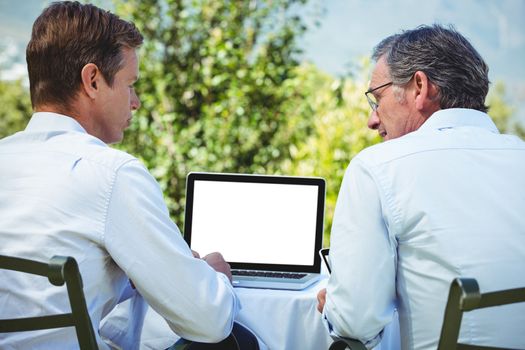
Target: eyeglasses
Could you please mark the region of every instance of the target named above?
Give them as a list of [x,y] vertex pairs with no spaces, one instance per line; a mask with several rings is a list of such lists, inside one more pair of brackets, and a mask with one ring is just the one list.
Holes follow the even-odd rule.
[[392,80],[391,82],[386,83],[375,88],[368,89],[365,93],[365,95],[370,106],[374,112],[376,111],[379,106],[377,101],[375,97],[372,93],[377,90],[391,85],[393,84]]

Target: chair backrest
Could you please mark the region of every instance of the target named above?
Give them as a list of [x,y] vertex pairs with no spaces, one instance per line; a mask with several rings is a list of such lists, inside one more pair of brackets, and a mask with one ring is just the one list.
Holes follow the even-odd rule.
[[347,340],[337,340],[333,342],[329,348],[329,350],[367,350],[366,346],[364,344],[357,340],[345,339]]
[[442,327],[438,350],[472,350],[476,349],[495,350],[510,350],[512,349],[493,347],[487,347],[471,344],[464,344],[458,343],[460,329],[463,312],[484,308],[521,302],[525,302],[525,288],[510,289],[487,293],[480,293],[479,287],[477,281],[471,278],[455,278],[451,284]]
[[90,350],[98,348],[90,317],[88,313],[83,291],[82,281],[77,263],[73,257],[54,256],[48,264],[31,260],[0,255],[0,268],[10,270],[28,273],[47,277],[52,284],[56,286],[61,286],[65,283],[66,285],[71,309],[71,313],[58,314],[42,316],[10,319],[0,319],[0,333],[38,330],[68,327],[75,327],[77,337],[81,350]]

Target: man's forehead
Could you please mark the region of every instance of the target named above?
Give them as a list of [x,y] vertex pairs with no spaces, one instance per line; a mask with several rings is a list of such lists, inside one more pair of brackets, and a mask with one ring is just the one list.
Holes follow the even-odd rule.
[[386,59],[382,56],[377,62],[372,71],[371,77],[369,83],[369,87],[373,88],[374,87],[378,85],[384,84],[389,77],[389,73],[387,64],[386,63]]
[[122,71],[126,71],[129,76],[129,78],[133,78],[135,80],[139,79],[138,78],[139,73],[138,66],[138,56],[135,49],[125,48],[123,50],[123,64],[121,70]]

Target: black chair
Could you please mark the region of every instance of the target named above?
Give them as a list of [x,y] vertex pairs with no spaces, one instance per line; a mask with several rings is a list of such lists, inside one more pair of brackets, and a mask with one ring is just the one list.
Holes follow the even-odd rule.
[[204,350],[208,349],[213,350],[240,350],[239,345],[234,335],[230,334],[228,337],[219,343],[215,344],[208,344],[190,341],[185,339],[181,339],[175,343],[172,347],[171,347],[166,350]]
[[354,350],[367,350],[367,349],[364,344],[357,340],[351,340],[347,339],[349,340],[338,340],[332,343],[329,349],[330,350],[343,350],[347,349]]
[[236,322],[235,321],[232,331],[228,337],[221,342],[212,344],[210,343],[203,343],[190,341],[185,339],[181,339],[172,346],[166,350],[259,350],[259,344],[256,336],[248,329]]
[[455,278],[451,284],[442,327],[438,350],[505,350],[513,350],[505,348],[482,346],[458,343],[460,329],[463,312],[465,312],[477,309],[522,302],[525,302],[525,288],[511,289],[487,293],[480,293],[479,287],[477,281],[471,278]]
[[69,327],[75,327],[78,341],[81,350],[92,350],[98,348],[90,317],[87,308],[84,296],[82,282],[77,263],[73,257],[54,256],[48,264],[25,259],[0,255],[0,268],[47,277],[52,284],[56,286],[61,286],[66,283],[67,290],[72,313],[58,314],[34,317],[10,319],[0,319],[0,333],[41,330],[46,329]]

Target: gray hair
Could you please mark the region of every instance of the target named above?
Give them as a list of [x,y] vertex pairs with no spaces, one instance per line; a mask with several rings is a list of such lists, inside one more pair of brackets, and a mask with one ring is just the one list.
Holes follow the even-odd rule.
[[455,108],[468,108],[486,112],[488,108],[484,103],[489,88],[488,67],[484,61],[468,40],[459,33],[452,27],[446,28],[437,24],[430,26],[422,26],[390,36],[383,40],[375,47],[372,58],[377,61],[384,56],[394,85],[405,86],[412,78],[415,72],[420,71],[424,72],[430,81],[438,87],[440,105],[440,109]]

